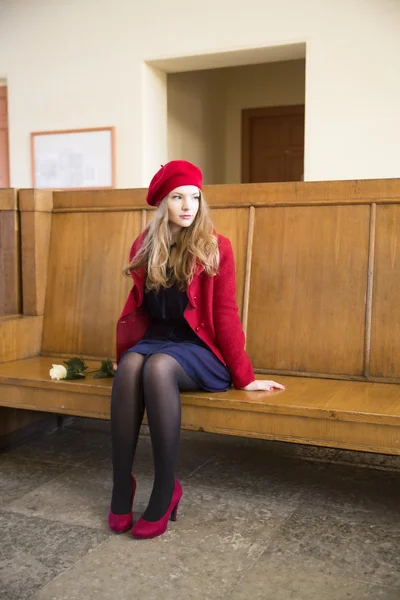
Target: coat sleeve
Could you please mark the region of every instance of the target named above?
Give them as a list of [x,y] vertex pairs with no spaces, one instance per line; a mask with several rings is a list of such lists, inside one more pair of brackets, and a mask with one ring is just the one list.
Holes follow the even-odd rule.
[[235,388],[242,388],[255,380],[254,372],[249,358],[245,350],[245,337],[239,315],[236,299],[236,281],[234,257],[230,240],[221,236],[220,251],[220,266],[214,282],[213,307],[213,313],[217,342],[231,374],[233,384]]

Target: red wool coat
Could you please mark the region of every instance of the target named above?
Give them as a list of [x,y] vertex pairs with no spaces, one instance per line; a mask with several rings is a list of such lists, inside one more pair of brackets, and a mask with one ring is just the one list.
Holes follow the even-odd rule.
[[[184,312],[184,317],[191,328],[210,349],[229,369],[234,387],[241,388],[254,381],[255,377],[250,360],[244,349],[245,338],[238,312],[236,301],[236,283],[234,257],[230,240],[222,235],[217,234],[220,254],[220,266],[216,276],[209,276],[204,272],[204,268],[200,266],[187,290],[188,304]],[[150,324],[150,317],[141,307],[143,299],[146,274],[145,267],[131,272],[134,284],[129,294],[121,315],[117,323],[117,361],[118,363],[123,353],[142,339]],[[134,242],[130,251],[129,260],[137,253],[147,232],[145,230]]]

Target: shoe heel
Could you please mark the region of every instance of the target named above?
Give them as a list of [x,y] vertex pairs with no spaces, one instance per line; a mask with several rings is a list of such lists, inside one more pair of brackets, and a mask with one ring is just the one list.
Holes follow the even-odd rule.
[[177,518],[178,505],[182,497],[182,489],[178,480],[175,479],[175,483],[174,490],[170,504],[167,510],[161,519],[155,522],[149,522],[142,518],[135,524],[132,530],[132,536],[137,539],[148,539],[162,535],[166,531],[169,519],[176,522]]
[[179,501],[171,513],[170,520],[172,521],[176,521],[177,519],[177,515],[178,511]]

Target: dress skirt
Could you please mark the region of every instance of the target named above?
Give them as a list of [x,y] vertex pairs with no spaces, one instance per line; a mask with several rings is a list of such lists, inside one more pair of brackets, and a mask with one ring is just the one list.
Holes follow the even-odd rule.
[[151,339],[143,339],[127,351],[130,352],[136,352],[143,355],[147,358],[154,354],[161,353],[166,354],[174,358],[182,367],[186,373],[197,385],[200,389],[211,392],[220,392],[225,391],[231,387],[231,379],[229,371],[217,357],[207,348],[199,345],[190,341],[178,341]]
[[[153,354],[162,353],[173,357],[182,367],[186,373],[196,384],[202,390],[213,392],[222,392],[230,388],[232,384],[229,370],[214,354],[208,347],[192,330],[184,318],[184,313],[188,300],[186,292],[179,290],[174,284],[172,287],[162,288],[158,291],[145,291],[143,303],[143,308],[150,316],[152,320],[149,328],[144,337],[127,352],[136,352],[143,355],[147,358]],[[171,268],[168,274],[172,274]]]

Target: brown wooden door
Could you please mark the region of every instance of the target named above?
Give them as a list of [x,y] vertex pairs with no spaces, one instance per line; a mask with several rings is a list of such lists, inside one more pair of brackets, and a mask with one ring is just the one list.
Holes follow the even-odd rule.
[[242,111],[242,183],[276,182],[297,181],[303,180],[304,166],[304,106],[288,106],[256,109],[247,109]]
[[0,188],[4,188],[9,187],[9,156],[8,133],[8,118],[7,95],[7,88],[1,85],[0,90]]

